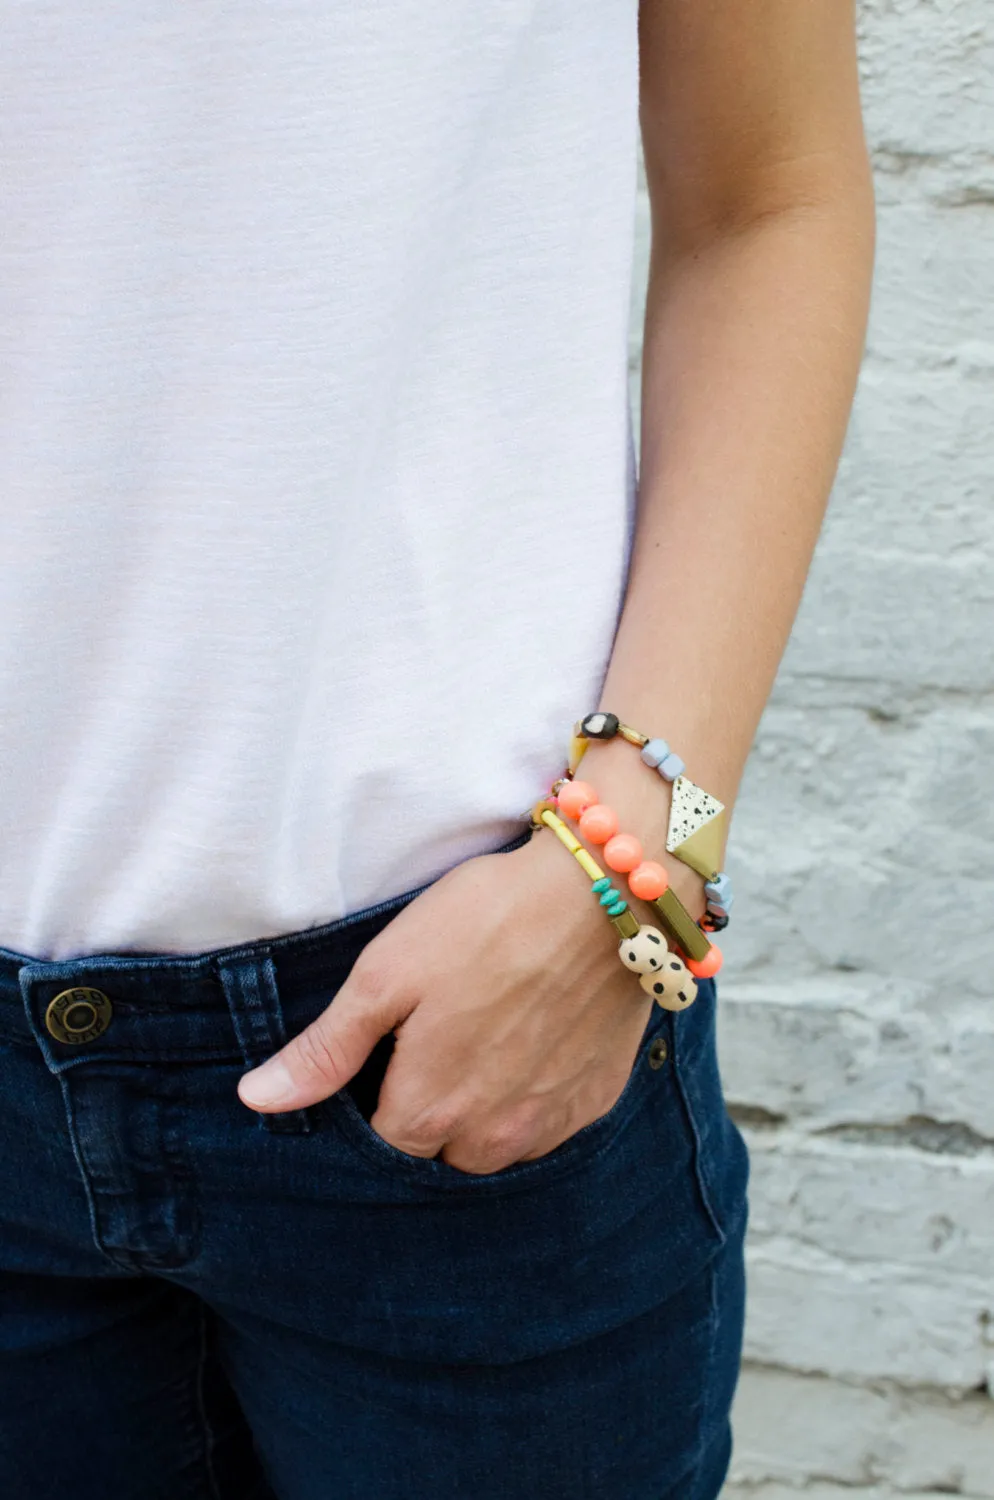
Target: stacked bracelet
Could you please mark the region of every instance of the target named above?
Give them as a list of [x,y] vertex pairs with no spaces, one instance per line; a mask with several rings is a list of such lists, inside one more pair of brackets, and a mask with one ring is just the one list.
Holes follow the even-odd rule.
[[727,821],[724,804],[691,781],[684,773],[684,762],[663,739],[649,737],[621,722],[616,715],[600,711],[588,715],[575,726],[569,753],[569,774],[574,775],[590,740],[608,740],[617,736],[639,748],[642,761],[672,785],[672,797],[665,849],[704,877],[707,907],[701,925],[707,932],[720,932],[728,925],[733,899],[730,878],[719,866]]
[[626,873],[632,894],[654,906],[670,938],[687,954],[687,967],[696,977],[711,977],[721,968],[722,953],[695,922],[669,885],[668,877],[663,865],[643,859],[641,845],[634,836],[618,832],[618,818],[614,810],[598,801],[596,791],[586,782],[563,780],[553,787],[559,811],[568,818],[577,821],[580,833],[596,845],[604,845],[604,859],[611,869]]
[[554,810],[557,798],[549,798],[536,804],[531,813],[532,826],[549,828],[573,855],[592,881],[591,888],[621,937],[619,956],[625,967],[638,974],[641,988],[663,1008],[673,1011],[685,1010],[696,999],[697,987],[691,971],[685,963],[668,949],[662,933],[650,925],[640,924],[610,879]]
[[532,810],[532,823],[534,827],[547,826],[574,857],[592,881],[592,890],[622,939],[631,938],[638,934],[640,924],[617,889],[613,886],[610,879],[558,815],[556,798],[547,798],[538,803]]

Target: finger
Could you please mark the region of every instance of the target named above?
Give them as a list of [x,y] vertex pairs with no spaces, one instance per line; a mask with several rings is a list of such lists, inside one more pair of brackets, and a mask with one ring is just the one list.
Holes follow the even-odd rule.
[[454,1104],[441,1101],[431,1104],[413,1102],[409,1095],[405,1100],[403,1088],[397,1084],[398,1055],[394,1053],[381,1085],[377,1107],[370,1119],[370,1128],[388,1144],[408,1155],[429,1158],[436,1157],[461,1129],[461,1116]]
[[315,1103],[338,1091],[356,1074],[380,1038],[400,1023],[411,1011],[414,1002],[382,988],[376,981],[354,972],[323,1013],[263,1064],[240,1077],[237,1094],[248,1107],[265,1112],[282,1112]]
[[426,1120],[415,1126],[385,1123],[378,1109],[370,1119],[370,1127],[387,1144],[407,1155],[428,1159],[438,1156],[446,1144],[448,1138],[445,1127],[433,1120]]
[[564,1145],[582,1130],[610,1111],[620,1096],[620,1090],[614,1090],[610,1097],[605,1100],[602,1108],[583,1106],[574,1100],[572,1107],[565,1109],[556,1117],[545,1121],[542,1129],[534,1132],[526,1148],[521,1151],[520,1161],[527,1162],[538,1160]]
[[472,1132],[455,1130],[443,1150],[443,1160],[460,1171],[473,1175],[490,1175],[527,1159],[536,1138],[536,1127],[529,1113],[522,1113],[506,1115],[501,1121],[493,1121],[485,1130],[478,1127]]

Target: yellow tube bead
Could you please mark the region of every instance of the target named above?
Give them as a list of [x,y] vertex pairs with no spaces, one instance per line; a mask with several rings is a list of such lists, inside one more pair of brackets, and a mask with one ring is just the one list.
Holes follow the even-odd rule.
[[541,821],[554,832],[559,839],[575,858],[586,874],[594,881],[604,878],[605,873],[570,829],[556,813],[546,810],[541,813]]
[[571,854],[575,854],[576,850],[581,847],[580,842],[559,816],[549,807],[539,813],[539,821],[551,830]]
[[581,845],[574,853],[578,863],[593,882],[604,877],[606,872],[602,870],[586,849]]
[[[546,806],[539,814],[538,820],[552,831],[571,853],[591,880],[596,881],[606,879],[605,873],[559,816]],[[629,908],[610,919],[621,939],[631,938],[637,934],[640,928],[639,920]]]

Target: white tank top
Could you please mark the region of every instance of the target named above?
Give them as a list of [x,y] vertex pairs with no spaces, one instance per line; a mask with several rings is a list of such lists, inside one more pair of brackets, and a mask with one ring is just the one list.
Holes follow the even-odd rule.
[[412,888],[522,832],[521,814],[561,769],[572,720],[596,704],[622,600],[634,517],[634,470],[627,390],[627,345],[637,141],[637,0],[446,0],[306,0],[176,3],[169,0],[0,0],[0,945],[46,959],[109,951],[190,952],[314,926]]

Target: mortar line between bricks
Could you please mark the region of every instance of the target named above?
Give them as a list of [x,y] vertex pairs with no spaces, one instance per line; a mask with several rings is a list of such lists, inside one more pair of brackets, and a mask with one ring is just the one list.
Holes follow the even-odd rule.
[[985,1412],[994,1405],[986,1391],[978,1388],[962,1388],[925,1382],[917,1383],[904,1383],[890,1377],[860,1378],[818,1370],[799,1368],[747,1356],[742,1360],[742,1371],[778,1376],[787,1376],[793,1381],[842,1387],[855,1392],[869,1391],[882,1397],[911,1398],[942,1411],[951,1407],[957,1410],[975,1406]]

